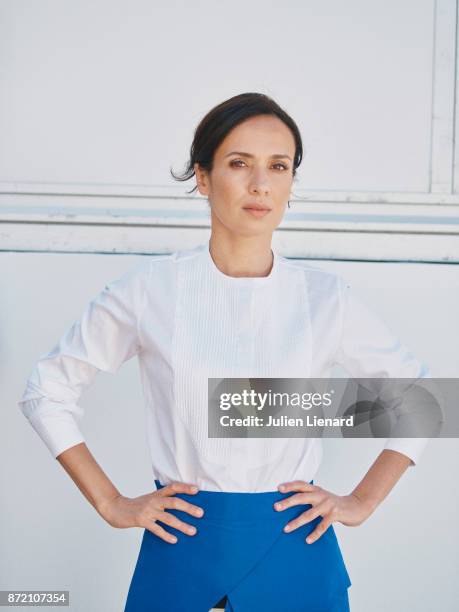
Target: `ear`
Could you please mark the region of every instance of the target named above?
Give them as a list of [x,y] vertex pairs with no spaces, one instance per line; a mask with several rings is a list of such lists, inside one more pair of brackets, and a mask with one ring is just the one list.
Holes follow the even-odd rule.
[[196,181],[199,193],[206,196],[209,194],[209,186],[208,175],[206,170],[201,168],[199,164],[195,163],[193,167],[196,177]]

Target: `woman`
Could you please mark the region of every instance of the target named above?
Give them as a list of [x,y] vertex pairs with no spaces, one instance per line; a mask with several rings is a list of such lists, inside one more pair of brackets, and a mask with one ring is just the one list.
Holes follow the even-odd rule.
[[[41,357],[30,377],[20,405],[26,417],[99,514],[114,528],[143,527],[143,539],[124,611],[205,612],[224,597],[227,611],[248,612],[314,611],[343,612],[349,609],[348,588],[351,584],[332,525],[335,521],[353,527],[365,521],[391,490],[408,466],[416,463],[424,447],[424,440],[390,439],[359,485],[345,496],[321,488],[313,480],[321,460],[321,440],[310,438],[210,438],[207,434],[207,391],[209,378],[326,378],[333,363],[341,364],[355,377],[426,377],[426,369],[399,343],[382,321],[362,304],[339,276],[287,260],[271,249],[272,234],[282,219],[302,153],[301,135],[293,119],[270,98],[254,92],[233,97],[209,111],[196,129],[187,170],[178,180],[196,177],[198,191],[210,201],[211,234],[208,244],[160,257],[150,257],[107,286],[90,304],[51,352]],[[114,372],[133,355],[138,355],[147,410],[147,428],[156,490],[132,499],[121,495],[89,452],[76,421],[79,396],[100,370]]]

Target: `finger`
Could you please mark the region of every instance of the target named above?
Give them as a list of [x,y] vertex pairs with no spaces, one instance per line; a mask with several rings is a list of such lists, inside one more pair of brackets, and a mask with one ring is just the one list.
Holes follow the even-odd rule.
[[198,491],[198,486],[180,482],[173,482],[168,485],[157,490],[157,494],[160,496],[167,496],[174,495],[177,493],[192,494],[196,494]]
[[330,526],[332,522],[331,518],[327,514],[312,532],[306,539],[306,543],[310,544],[314,542],[321,537]]
[[285,525],[284,530],[286,532],[291,532],[300,527],[308,523],[313,520],[319,516],[324,516],[327,511],[327,503],[322,503],[304,512],[298,517],[297,517]]
[[161,509],[174,509],[183,511],[188,513],[197,517],[202,517],[205,511],[200,507],[190,503],[178,497],[167,497],[162,499],[161,505]]
[[305,481],[299,480],[280,484],[277,488],[282,492],[297,491],[304,492],[309,491],[313,491],[319,489],[320,487],[309,483]]
[[160,538],[169,543],[174,544],[177,542],[177,538],[172,534],[168,532],[159,525],[153,521],[150,523],[141,526]]
[[188,535],[195,535],[196,531],[197,531],[195,527],[179,519],[169,512],[157,512],[155,518],[155,519],[160,521]]
[[292,495],[282,500],[275,503],[274,506],[275,510],[281,511],[293,506],[307,504],[316,505],[322,501],[322,495],[318,492],[314,492],[310,493],[300,493]]

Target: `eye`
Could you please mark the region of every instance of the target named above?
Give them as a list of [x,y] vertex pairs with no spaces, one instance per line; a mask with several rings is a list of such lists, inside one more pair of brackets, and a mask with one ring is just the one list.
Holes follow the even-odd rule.
[[[273,167],[277,167],[277,169],[284,171],[288,170],[289,169],[287,165],[283,163],[280,162],[275,164],[274,163]],[[242,167],[242,166],[238,164],[244,164],[245,166],[245,161],[238,159],[240,160],[233,160],[230,162],[230,166],[237,167]]]

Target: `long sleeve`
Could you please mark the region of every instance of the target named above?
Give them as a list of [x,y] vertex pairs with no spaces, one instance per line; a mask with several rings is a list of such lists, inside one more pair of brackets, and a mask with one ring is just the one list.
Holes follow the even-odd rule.
[[[354,379],[382,379],[386,378],[397,379],[405,378],[414,381],[423,378],[430,378],[430,373],[426,365],[419,361],[386,324],[382,318],[366,306],[363,301],[356,296],[349,284],[341,280],[340,285],[341,321],[341,336],[335,359],[336,363],[342,365]],[[429,438],[413,438],[388,438],[384,448],[397,451],[409,457],[414,465],[418,463]],[[370,386],[372,381],[367,381]]]
[[55,458],[67,449],[85,440],[78,423],[84,412],[78,402],[83,390],[90,385],[99,371],[116,373],[120,366],[139,352],[138,320],[142,306],[143,294],[142,280],[146,272],[147,264],[142,262],[117,279],[105,285],[104,289],[89,302],[81,315],[62,336],[52,350],[40,356],[29,377],[23,394],[18,406]]

